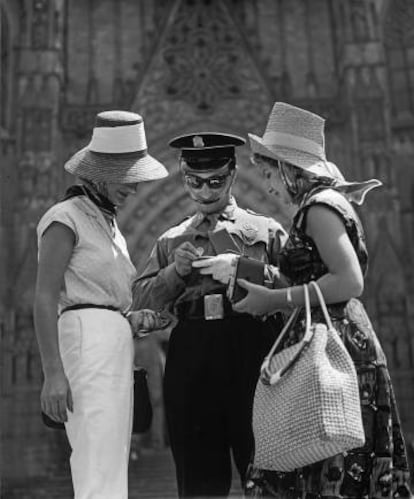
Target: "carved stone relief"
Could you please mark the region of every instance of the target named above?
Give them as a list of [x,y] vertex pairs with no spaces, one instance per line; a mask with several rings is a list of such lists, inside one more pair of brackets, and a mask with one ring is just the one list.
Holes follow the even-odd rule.
[[258,76],[253,63],[248,54],[243,48],[243,41],[223,2],[208,2],[204,0],[193,0],[189,9],[186,1],[182,2],[165,36],[164,44],[154,56],[150,73],[136,95],[132,109],[142,113],[146,119],[147,129],[151,137],[159,137],[166,134],[175,134],[181,129],[201,119],[213,121],[223,129],[240,128],[240,117],[254,128],[262,125],[264,117],[268,114],[270,98],[263,83]]

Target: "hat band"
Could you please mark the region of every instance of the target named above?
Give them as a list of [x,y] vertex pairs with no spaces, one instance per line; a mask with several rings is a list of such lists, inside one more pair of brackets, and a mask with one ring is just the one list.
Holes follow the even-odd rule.
[[92,138],[88,148],[92,152],[113,154],[120,153],[128,153],[141,151],[147,149],[147,145],[145,135],[143,123],[136,123],[138,124],[114,127],[94,127]]
[[264,133],[263,140],[263,145],[270,147],[284,147],[296,150],[310,154],[324,160],[326,160],[324,148],[319,144],[309,139],[286,133],[269,131]]
[[130,152],[116,153],[110,153],[93,151],[89,151],[90,154],[95,155],[98,157],[112,159],[117,156],[120,160],[127,159],[139,159],[143,158],[148,155],[148,151],[149,150],[145,149],[143,150]]

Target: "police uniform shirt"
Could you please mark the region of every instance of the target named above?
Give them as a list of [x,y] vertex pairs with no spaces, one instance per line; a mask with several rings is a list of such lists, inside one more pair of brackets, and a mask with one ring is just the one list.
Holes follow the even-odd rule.
[[[206,230],[204,222],[206,215],[199,212],[166,232],[159,238],[150,256],[142,275],[136,281],[134,287],[134,308],[152,308],[158,310],[167,307],[173,310],[173,306],[185,301],[195,300],[207,294],[218,293],[225,293],[226,287],[208,275],[201,275],[195,267],[188,276],[182,277],[176,272],[174,261],[175,250],[185,241],[189,241],[197,248],[201,248],[203,256],[215,255],[212,244],[209,239],[208,230],[215,231],[225,228],[233,238],[240,249],[240,254],[259,260],[265,263],[277,264],[278,254],[286,239],[286,233],[280,224],[270,217],[258,214],[238,207],[235,199],[231,198],[230,202],[222,212],[213,215],[216,225]],[[272,267],[266,266],[268,271]]]

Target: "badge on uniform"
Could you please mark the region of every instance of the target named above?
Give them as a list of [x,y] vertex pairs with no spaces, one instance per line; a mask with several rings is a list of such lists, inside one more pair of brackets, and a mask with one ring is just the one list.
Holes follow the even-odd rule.
[[205,320],[216,320],[224,318],[224,309],[223,294],[213,294],[209,295],[204,295],[204,316]]

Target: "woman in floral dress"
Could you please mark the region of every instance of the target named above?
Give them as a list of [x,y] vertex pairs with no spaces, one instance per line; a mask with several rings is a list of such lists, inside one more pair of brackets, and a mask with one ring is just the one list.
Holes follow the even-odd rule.
[[[264,497],[314,499],[319,498],[368,499],[412,497],[409,488],[409,474],[405,448],[395,399],[385,356],[362,303],[357,298],[362,293],[368,258],[363,227],[351,203],[362,204],[368,191],[382,183],[375,179],[364,182],[347,182],[334,164],[326,160],[324,146],[324,120],[320,116],[290,105],[276,102],[274,106],[263,138],[249,134],[254,163],[260,168],[270,192],[297,208],[290,231],[289,239],[280,256],[280,270],[290,281],[290,287],[270,290],[242,280],[237,280],[248,292],[247,297],[233,306],[235,310],[259,315],[267,315],[279,310],[305,305],[302,284],[316,280],[324,296],[332,320],[355,364],[359,383],[362,414],[366,440],[364,446],[290,472],[281,472],[258,469],[251,465],[245,493],[249,497]],[[299,341],[303,334],[303,313],[280,348],[285,348]],[[321,310],[315,307],[312,313],[313,320],[323,319]],[[316,296],[310,289],[312,306],[318,304]]]

